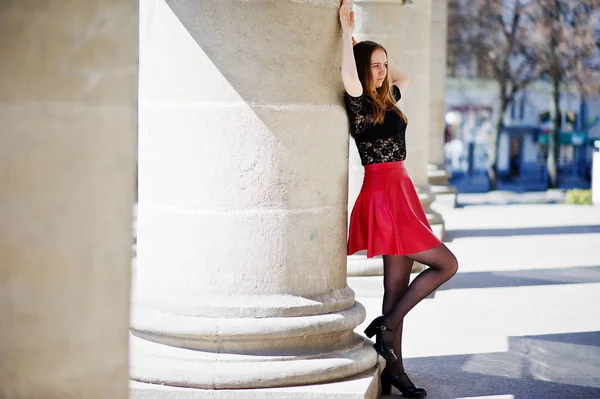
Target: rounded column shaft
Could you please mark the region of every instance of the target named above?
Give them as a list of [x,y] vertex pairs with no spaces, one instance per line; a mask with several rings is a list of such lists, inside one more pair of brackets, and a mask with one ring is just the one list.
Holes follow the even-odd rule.
[[431,27],[431,83],[430,87],[431,93],[431,125],[429,143],[429,163],[443,167],[445,162],[444,153],[445,102],[446,79],[447,35],[447,0],[433,0]]
[[377,354],[351,331],[364,320],[364,309],[354,301],[354,293],[346,286],[346,129],[340,122],[346,116],[339,98],[339,29],[326,16],[336,14],[338,3],[318,1],[297,2],[223,1],[141,1],[140,152],[137,264],[132,327],[134,348],[132,378],[138,381],[201,388],[245,388],[316,383],[351,376],[375,367]]
[[429,157],[428,176],[431,189],[436,195],[435,206],[444,205],[454,206],[456,201],[456,191],[454,187],[449,186],[448,181],[450,174],[445,167],[444,143],[445,115],[446,69],[447,45],[447,29],[448,7],[447,0],[433,0],[431,31],[432,54],[431,73],[431,111],[432,123],[429,140]]
[[401,69],[410,77],[410,84],[401,104],[408,118],[407,139],[407,166],[420,198],[422,205],[435,234],[441,238],[444,230],[442,216],[431,209],[431,205],[435,198],[428,181],[429,136],[434,123],[431,111],[432,105],[432,87],[434,83],[431,78],[432,64],[435,60],[432,50],[433,46],[431,33],[433,5],[432,0],[423,0],[406,5],[402,24],[405,37],[410,38],[404,47]]
[[409,86],[401,101],[401,106],[408,118],[407,139],[407,158],[406,163],[412,179],[416,186],[427,186],[427,163],[429,151],[429,134],[432,120],[430,112],[431,104],[431,37],[430,33],[431,15],[431,0],[422,0],[405,6],[404,18],[400,22],[404,36],[411,39],[405,41],[401,62],[401,70],[409,76],[410,80]]

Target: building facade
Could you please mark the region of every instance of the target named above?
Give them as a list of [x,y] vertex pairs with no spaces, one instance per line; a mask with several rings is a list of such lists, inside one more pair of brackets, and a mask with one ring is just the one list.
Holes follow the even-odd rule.
[[[487,79],[449,77],[447,81],[446,100],[446,142],[445,149],[447,166],[456,179],[472,176],[484,176],[487,172],[491,138],[499,113],[499,88],[495,81]],[[504,119],[504,130],[499,134],[498,149],[498,170],[500,179],[507,181],[544,184],[546,177],[546,163],[548,136],[554,111],[551,94],[551,88],[548,82],[538,81],[516,95],[516,99],[507,109]],[[562,90],[560,104],[562,123],[560,135],[560,175],[567,178],[575,177],[588,182],[590,178],[592,146],[594,140],[600,139],[600,97],[584,99],[578,94]]]

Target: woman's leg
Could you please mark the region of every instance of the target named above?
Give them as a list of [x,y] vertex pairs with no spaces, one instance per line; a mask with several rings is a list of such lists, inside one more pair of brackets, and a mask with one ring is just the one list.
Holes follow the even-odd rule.
[[[419,274],[406,289],[403,294],[397,301],[390,312],[385,314],[384,325],[391,329],[395,329],[400,328],[402,322],[407,313],[418,303],[434,291],[455,274],[458,268],[458,263],[456,258],[443,243],[435,248],[406,256],[408,258],[429,266],[429,268]],[[384,342],[391,347],[394,343],[392,333],[383,334]]]
[[[384,315],[390,313],[403,295],[408,286],[410,278],[410,274],[414,261],[407,257],[403,256],[383,255],[384,273],[384,293],[382,311]],[[388,364],[386,367],[392,375],[400,373],[404,370],[401,351],[403,322],[397,326],[393,345],[393,349],[398,359],[394,364]]]

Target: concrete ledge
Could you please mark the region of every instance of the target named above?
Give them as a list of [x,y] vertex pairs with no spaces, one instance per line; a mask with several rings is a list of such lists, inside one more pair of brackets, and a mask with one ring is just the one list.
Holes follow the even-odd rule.
[[420,202],[424,210],[427,210],[433,202],[435,200],[435,196],[430,189],[430,186],[426,185],[428,186],[415,186],[416,191]]
[[447,184],[445,185],[431,185],[431,190],[434,194],[436,196],[436,200],[437,200],[437,196],[447,194],[456,194],[456,188],[453,186]]
[[347,276],[374,276],[383,274],[383,260],[381,256],[377,256],[369,259],[366,255],[351,255],[347,257]]
[[[131,330],[135,336],[164,345],[210,352],[241,353],[254,356],[261,355],[260,350],[270,353],[274,351],[287,352],[299,349],[306,355],[306,349],[303,344],[297,349],[293,340],[310,338],[320,342],[328,348],[339,343],[337,338],[329,340],[325,338],[334,335],[344,335],[364,320],[365,311],[361,304],[354,300],[354,294],[347,286],[343,291],[348,291],[352,297],[354,302],[350,307],[341,311],[307,316],[258,318],[221,318],[199,317],[177,314],[173,311],[167,314],[148,307],[131,306]],[[326,348],[312,348],[320,353]],[[250,351],[255,346],[263,341],[263,347],[259,346]]]
[[[298,349],[293,352],[284,352],[277,349],[263,355],[246,355],[242,353],[207,352],[169,346],[130,336],[130,378],[139,382],[177,387],[204,389],[246,389],[279,387],[325,383],[351,377],[372,369],[378,363],[378,355],[372,347],[372,342],[350,330],[347,334],[340,335],[335,333],[330,336],[315,337],[307,339],[289,339]],[[319,340],[338,339],[337,346],[326,349],[327,345],[320,344]],[[246,352],[254,352],[255,343],[250,341]],[[315,352],[314,345],[324,348],[319,352]],[[305,347],[305,353],[300,352]]]
[[435,171],[428,171],[428,182],[432,185],[445,185],[449,182],[448,181],[451,176],[449,173],[444,170],[437,170]]
[[430,220],[430,223],[433,233],[436,237],[442,241],[444,240],[445,230],[445,224],[442,219],[442,223],[432,223]]
[[430,209],[426,210],[425,213],[429,223],[433,228],[433,225],[439,225],[444,223],[442,215],[439,213],[430,208]]
[[447,185],[449,179],[452,175],[445,167],[444,165],[440,165],[428,164],[428,180],[431,185]]
[[226,399],[230,398],[259,399],[267,398],[284,399],[319,399],[323,398],[348,399],[375,399],[379,397],[380,389],[380,380],[379,376],[385,365],[384,359],[379,358],[376,367],[360,375],[334,382],[322,384],[275,388],[230,390],[230,389],[212,390],[174,387],[130,381],[130,399],[188,399],[211,398]]
[[361,297],[382,298],[384,292],[383,281],[383,276],[361,276],[359,277],[348,277],[347,281],[348,285],[355,293],[357,297]]
[[435,211],[443,214],[444,211],[455,208],[457,204],[457,196],[454,187],[448,186],[439,187],[441,186],[436,186],[433,188],[447,188],[455,191],[451,192],[441,192],[437,194],[435,201],[431,204],[431,208]]

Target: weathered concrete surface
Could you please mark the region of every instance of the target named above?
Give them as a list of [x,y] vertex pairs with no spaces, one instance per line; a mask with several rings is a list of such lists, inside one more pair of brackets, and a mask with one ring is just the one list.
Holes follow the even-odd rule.
[[339,66],[341,33],[337,22],[338,1],[187,1],[141,1],[139,190],[137,259],[132,312],[132,379],[140,382],[201,389],[247,389],[327,383],[375,371],[378,357],[371,345],[352,331],[364,318],[364,310],[346,283],[347,119],[341,101]]
[[0,138],[0,359],[0,397],[8,399],[63,399],[67,398],[124,399],[128,394],[128,337],[132,207],[134,188],[137,64],[137,1],[91,0],[78,2],[7,1],[0,4]]

